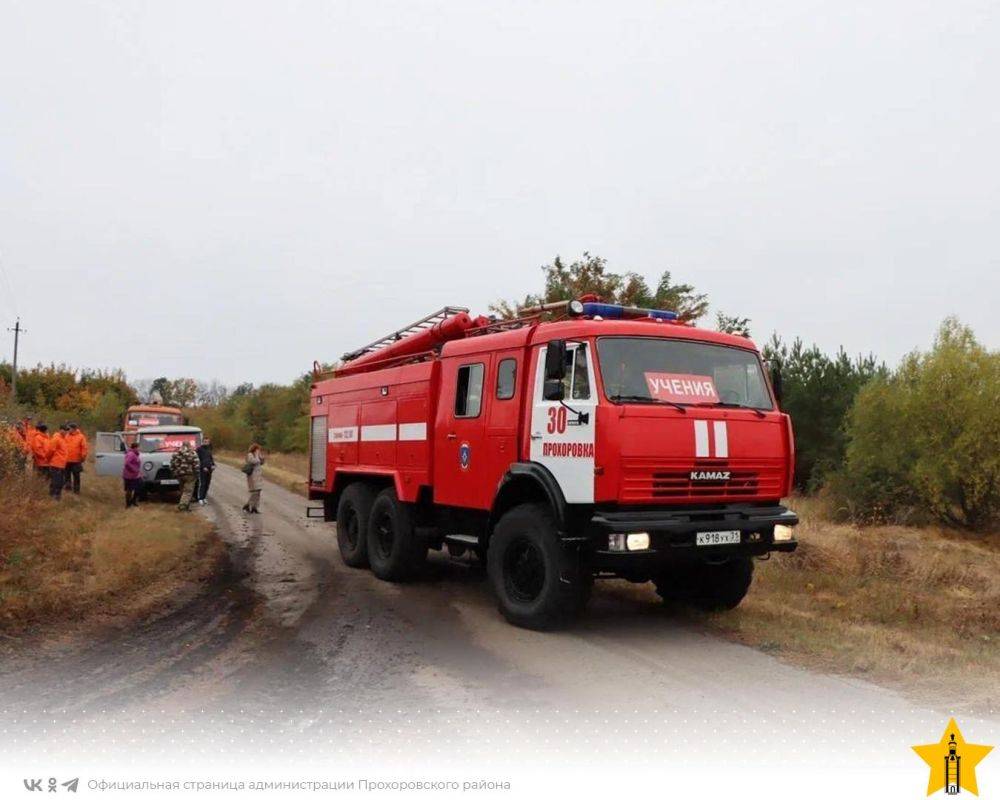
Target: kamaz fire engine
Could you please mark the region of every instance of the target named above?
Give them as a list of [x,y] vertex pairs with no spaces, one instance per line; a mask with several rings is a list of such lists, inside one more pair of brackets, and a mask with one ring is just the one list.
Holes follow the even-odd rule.
[[416,575],[431,548],[483,560],[502,613],[513,624],[543,629],[564,623],[585,606],[595,577],[653,583],[664,600],[713,609],[735,608],[750,588],[754,557],[795,550],[796,515],[780,504],[791,488],[794,454],[791,419],[779,410],[780,374],[767,371],[754,344],[748,338],[700,329],[679,321],[675,312],[614,306],[585,298],[527,310],[520,319],[496,321],[451,306],[344,356],[339,367],[325,374],[317,368],[311,394],[310,498],[323,501],[323,518],[335,522],[341,558],[349,567],[369,567],[380,580],[401,581]]

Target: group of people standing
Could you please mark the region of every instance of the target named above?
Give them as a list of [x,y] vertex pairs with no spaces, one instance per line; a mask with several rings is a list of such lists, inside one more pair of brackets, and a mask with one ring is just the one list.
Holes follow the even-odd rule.
[[[189,511],[193,499],[199,504],[204,506],[215,465],[210,439],[205,437],[199,447],[193,449],[187,441],[171,456],[170,469],[172,476],[179,481],[180,496],[178,506],[178,511]],[[247,480],[248,498],[241,511],[248,514],[260,514],[260,500],[263,487],[263,466],[266,459],[264,451],[259,444],[253,443],[248,450],[242,468]],[[126,477],[126,495],[128,499],[129,485]],[[130,465],[126,460],[126,472]]]
[[[178,482],[179,499],[178,511],[190,511],[192,501],[205,506],[213,472],[216,468],[211,441],[208,437],[204,437],[196,449],[187,441],[183,442],[171,457],[169,464],[171,476]],[[139,441],[133,441],[126,452],[122,472],[126,508],[136,507],[143,496],[143,484]]]
[[50,496],[57,501],[61,499],[64,487],[76,494],[80,493],[83,464],[89,452],[88,440],[76,423],[71,422],[63,424],[51,434],[47,425],[43,422],[33,423],[32,417],[27,417],[14,426],[14,434],[28,461],[36,473],[48,481]]
[[[15,469],[26,468],[47,481],[50,497],[61,500],[64,490],[80,495],[83,467],[90,450],[87,438],[76,422],[63,423],[52,433],[44,422],[34,423],[30,416],[14,424],[0,424],[0,436],[10,439],[9,451],[15,453]],[[205,505],[216,465],[210,440],[206,435],[197,447],[185,441],[172,456],[169,465],[172,476],[177,480],[180,494],[178,510],[189,511],[193,503]],[[134,437],[126,450],[122,472],[126,508],[136,507],[145,496],[140,442]],[[263,480],[263,468],[266,458],[263,448],[254,442],[249,448],[242,467],[247,483],[247,500],[241,510],[248,514],[259,514]]]

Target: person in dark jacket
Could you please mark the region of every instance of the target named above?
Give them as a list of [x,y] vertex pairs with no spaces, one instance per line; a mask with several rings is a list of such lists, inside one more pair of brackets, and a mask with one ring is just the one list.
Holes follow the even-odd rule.
[[206,499],[215,465],[210,438],[205,437],[200,445],[196,450],[200,465],[199,476],[196,498],[198,503],[202,505],[206,505]]

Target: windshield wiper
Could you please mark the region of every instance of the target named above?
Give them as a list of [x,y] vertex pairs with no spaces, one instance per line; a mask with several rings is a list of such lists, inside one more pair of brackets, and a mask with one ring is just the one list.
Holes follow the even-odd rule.
[[766,416],[763,410],[755,407],[739,403],[720,401],[714,402],[701,402],[694,405],[702,407],[714,407],[737,408],[749,410],[753,411],[758,417],[762,417]]
[[685,404],[663,399],[640,395],[622,395],[613,395],[609,398],[612,402],[621,403],[621,402],[630,403],[662,404],[669,405],[684,413],[688,412]]

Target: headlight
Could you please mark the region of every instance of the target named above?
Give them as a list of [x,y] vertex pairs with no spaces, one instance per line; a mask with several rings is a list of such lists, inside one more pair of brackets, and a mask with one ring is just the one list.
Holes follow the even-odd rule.
[[152,462],[146,462],[143,467],[145,471],[149,471],[153,469],[153,465]]
[[650,538],[648,533],[644,532],[624,534],[608,534],[608,550],[616,552],[649,550],[650,545]]
[[777,524],[774,528],[774,532],[773,537],[775,542],[791,541],[794,537],[792,528],[788,526]]
[[639,533],[628,534],[626,541],[626,546],[629,551],[648,550],[650,545],[650,538],[648,533],[643,532]]

